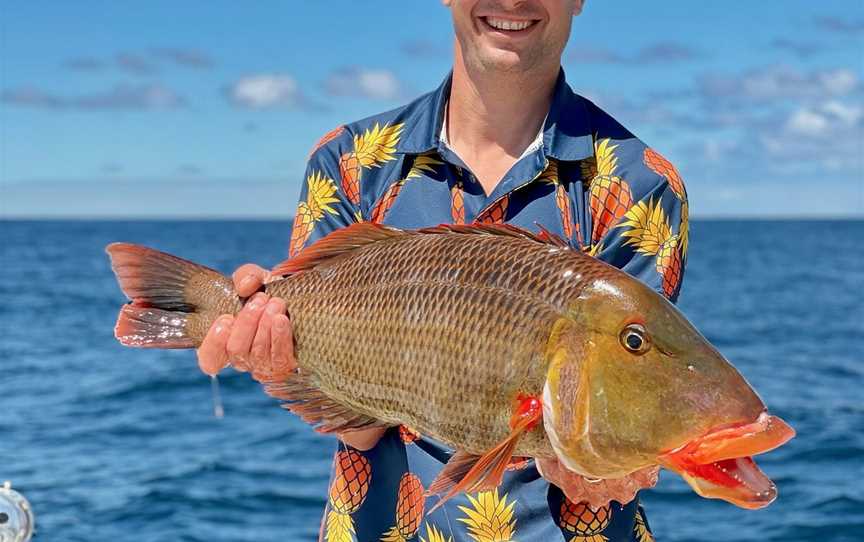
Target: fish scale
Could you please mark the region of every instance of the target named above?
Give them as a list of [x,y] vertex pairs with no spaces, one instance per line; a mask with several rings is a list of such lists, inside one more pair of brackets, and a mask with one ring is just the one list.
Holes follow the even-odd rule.
[[[541,394],[547,368],[544,351],[553,323],[565,313],[566,303],[586,280],[603,275],[605,266],[582,254],[525,238],[498,235],[461,235],[441,234],[406,235],[364,246],[313,269],[267,285],[267,293],[285,299],[294,324],[295,348],[299,368],[309,373],[328,396],[374,418],[406,424],[424,434],[469,451],[481,453],[508,435],[512,400],[518,391]],[[522,440],[516,452],[526,455],[552,455],[552,450],[541,430]],[[573,271],[569,279],[562,280],[565,271]]]

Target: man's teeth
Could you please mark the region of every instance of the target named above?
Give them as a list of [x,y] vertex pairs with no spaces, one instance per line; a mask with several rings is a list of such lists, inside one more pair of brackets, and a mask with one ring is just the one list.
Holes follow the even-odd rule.
[[517,31],[526,29],[533,24],[533,21],[516,21],[487,17],[486,22],[493,27],[500,30]]

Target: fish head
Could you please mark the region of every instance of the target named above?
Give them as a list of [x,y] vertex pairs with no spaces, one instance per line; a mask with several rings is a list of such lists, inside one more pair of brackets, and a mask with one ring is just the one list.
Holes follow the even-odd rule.
[[582,291],[550,339],[547,354],[550,363],[544,395],[544,424],[558,459],[571,470],[591,478],[617,478],[652,465],[661,465],[678,473],[702,496],[723,499],[749,509],[767,505],[777,496],[773,483],[756,467],[750,456],[779,446],[794,436],[794,431],[780,419],[767,414],[765,404],[738,371],[693,326],[673,304],[638,281],[623,275],[596,281]]

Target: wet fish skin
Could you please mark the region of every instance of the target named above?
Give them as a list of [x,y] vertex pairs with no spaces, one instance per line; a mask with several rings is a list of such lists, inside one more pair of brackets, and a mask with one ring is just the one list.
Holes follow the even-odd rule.
[[[694,455],[674,455],[675,451],[706,436],[703,457],[721,457],[710,446],[755,454],[787,440],[795,433],[778,419],[781,430],[762,436],[738,438],[733,427],[750,426],[765,413],[765,405],[734,367],[666,299],[624,272],[569,247],[545,233],[539,236],[508,226],[446,226],[411,232],[370,224],[357,224],[333,233],[273,270],[286,278],[266,284],[268,294],[284,299],[293,324],[298,373],[265,384],[271,394],[289,401],[288,408],[328,431],[401,423],[469,455],[500,453],[558,459],[571,471],[592,478],[615,478],[661,463],[679,471],[703,496],[717,496],[748,507],[764,506],[777,494],[748,457],[723,459],[716,467],[693,464]],[[218,314],[239,311],[242,304],[228,278],[191,262],[132,245],[111,245],[108,250],[122,288],[134,302],[122,309],[115,333],[124,345],[189,348],[197,346]],[[514,400],[518,397],[542,397],[542,427],[513,433]],[[745,487],[721,492],[717,483],[725,466],[744,469],[761,496]],[[499,467],[474,475],[500,481]],[[638,350],[624,338],[635,333],[640,337]],[[486,487],[476,481],[460,487]]]

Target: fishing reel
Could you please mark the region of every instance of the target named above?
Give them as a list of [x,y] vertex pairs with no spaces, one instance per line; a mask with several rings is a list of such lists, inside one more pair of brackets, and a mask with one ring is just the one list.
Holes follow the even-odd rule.
[[35,519],[29,501],[22,495],[11,488],[11,483],[7,480],[0,488],[0,542],[28,542],[33,536]]

